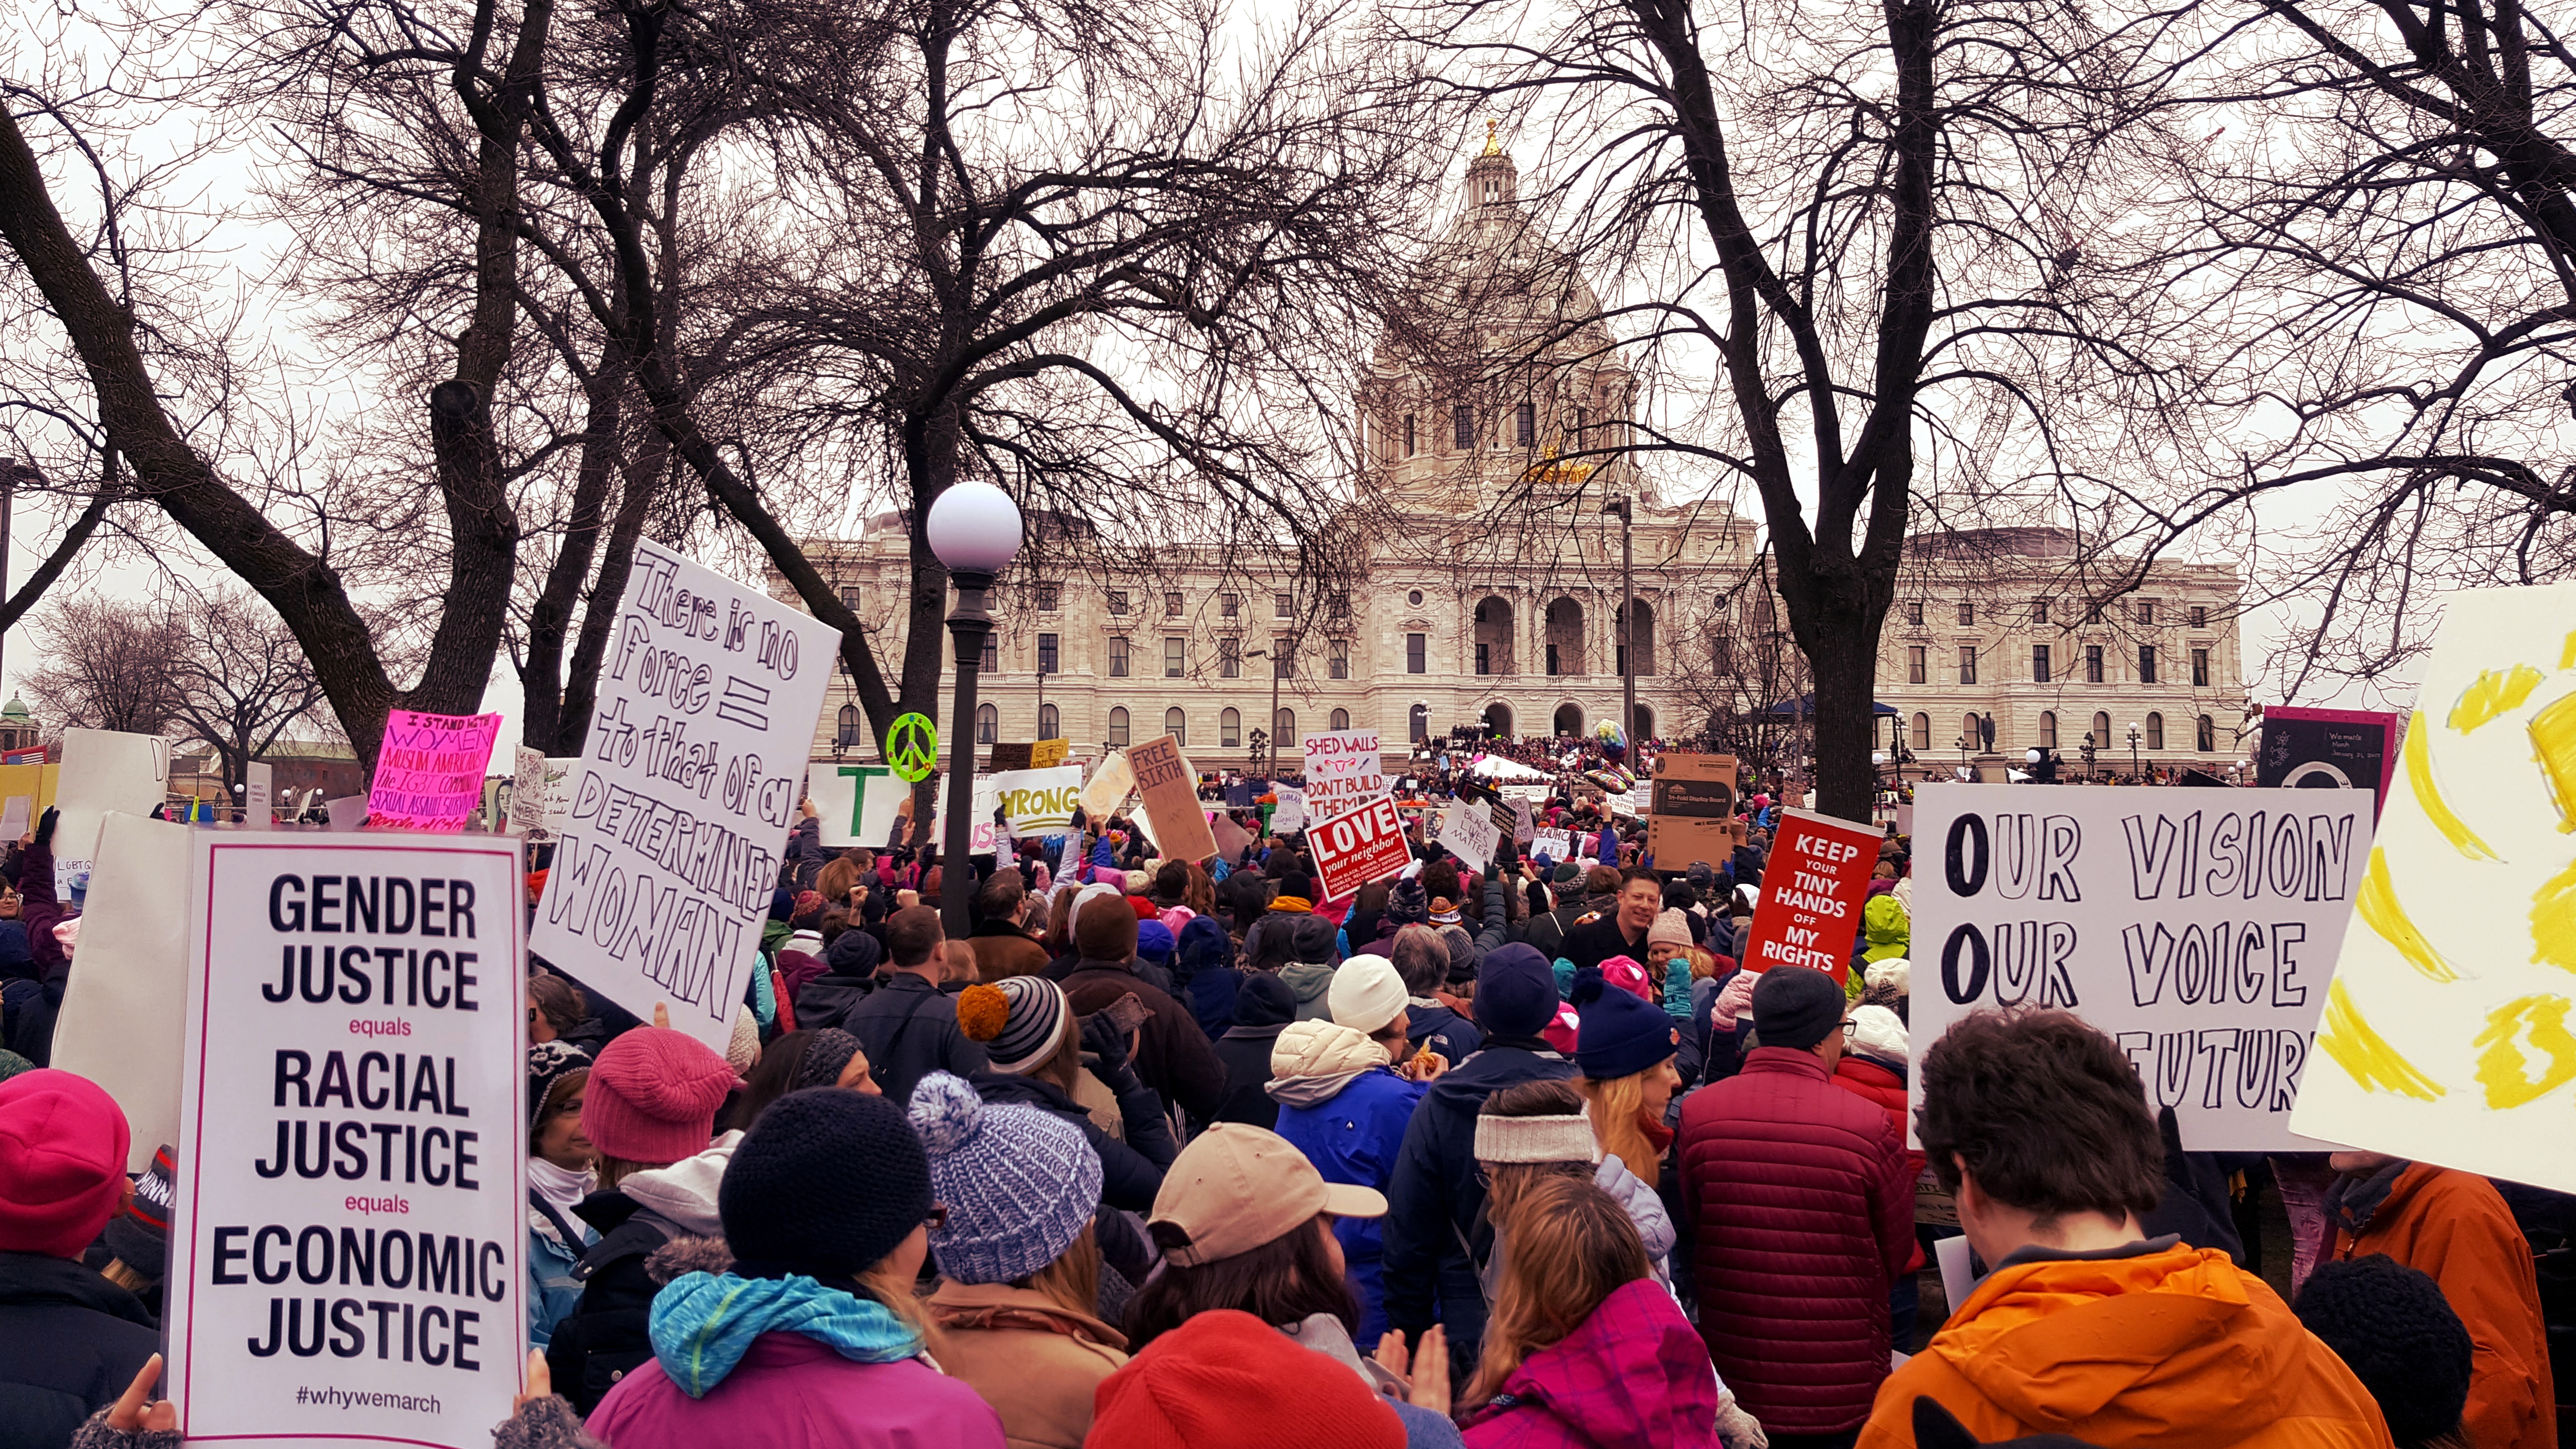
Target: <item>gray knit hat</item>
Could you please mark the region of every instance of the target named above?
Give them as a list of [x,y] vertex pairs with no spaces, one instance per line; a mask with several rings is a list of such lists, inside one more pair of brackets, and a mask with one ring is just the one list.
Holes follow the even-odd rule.
[[914,1088],[909,1117],[928,1154],[933,1193],[946,1210],[945,1225],[930,1233],[930,1245],[942,1274],[961,1284],[1003,1284],[1032,1275],[1061,1256],[1091,1221],[1099,1204],[1103,1174],[1101,1162],[1079,1128],[1037,1107],[984,1104],[972,1086],[952,1074],[932,1071]]
[[861,1043],[849,1033],[838,1028],[823,1028],[813,1033],[790,1086],[790,1090],[837,1085],[841,1073],[862,1049]]
[[1008,1074],[1025,1074],[1052,1060],[1071,1027],[1073,1012],[1061,986],[1041,976],[1018,976],[968,987],[957,999],[958,1018],[964,1035],[985,1045],[991,1069]]

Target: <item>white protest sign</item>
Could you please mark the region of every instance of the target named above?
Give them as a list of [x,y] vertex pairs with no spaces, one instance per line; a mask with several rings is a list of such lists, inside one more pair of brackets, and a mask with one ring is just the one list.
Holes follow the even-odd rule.
[[[2138,1069],[2150,1108],[2174,1107],[2186,1148],[2196,1151],[2316,1150],[2319,1144],[2291,1133],[2291,1114],[2327,995],[2327,979],[2370,854],[2372,797],[2360,791],[2137,789],[2113,790],[1932,783],[1918,790],[1911,1013],[1915,1061],[1961,1016],[1978,1009],[2020,1005],[2068,1009],[2114,1038]],[[1920,1072],[1913,1074],[1913,1106],[1921,1106]]]
[[[993,781],[997,777],[980,774],[974,778],[968,855],[996,853],[996,828],[992,817],[999,804]],[[940,806],[934,814],[931,842],[944,848],[947,840],[946,788],[944,780],[938,796]]]
[[[2349,1145],[2562,1191],[2576,1191],[2576,1133],[2568,1130],[2576,1047],[2567,1025],[2576,986],[2576,874],[2576,670],[2565,643],[2576,629],[2576,585],[2453,592],[2449,597],[2354,901],[2355,920],[2334,963],[2322,1024],[2293,1120],[2300,1132]],[[2302,790],[2302,802],[2358,796],[2368,809],[2366,790]]]
[[1110,815],[1114,814],[1134,788],[1135,776],[1124,751],[1116,751],[1107,756],[1080,793],[1079,800],[1095,833],[1101,829]]
[[1007,819],[1011,836],[1024,838],[1059,834],[1070,828],[1072,813],[1078,802],[1082,784],[1082,772],[1079,766],[1059,766],[1035,769],[999,772],[989,777],[995,800]]
[[1308,808],[1317,818],[1342,814],[1369,797],[1387,793],[1388,783],[1381,769],[1379,735],[1374,731],[1330,731],[1302,736],[1304,788]]
[[1528,852],[1533,856],[1544,855],[1552,862],[1561,863],[1570,858],[1572,849],[1571,834],[1563,829],[1535,829],[1532,834]]
[[1512,802],[1514,840],[1525,847],[1534,840],[1536,832],[1535,818],[1529,801],[1515,798]]
[[650,542],[639,543],[599,685],[599,698],[531,941],[533,950],[642,1018],[667,1003],[672,1025],[723,1051],[776,884],[781,849],[796,816],[805,763],[839,640],[831,630],[749,585],[738,584]]
[[1304,828],[1307,819],[1305,794],[1301,788],[1278,784],[1273,788],[1276,802],[1269,824],[1273,833],[1284,835]]
[[892,833],[899,809],[913,787],[896,778],[889,766],[822,761],[811,764],[806,791],[817,807],[820,843],[828,847],[866,846],[882,849]]
[[170,768],[169,742],[153,736],[67,727],[54,803],[59,813],[53,840],[57,896],[68,900],[74,881],[92,871],[101,820],[111,810],[145,817],[165,802]]
[[362,827],[367,817],[367,796],[360,795],[334,798],[325,802],[328,819],[327,829],[336,832],[354,832]]
[[[263,762],[250,762],[245,765],[244,822],[248,828],[264,830],[273,827],[272,802],[273,766]],[[5,836],[6,820],[0,818],[0,836]]]
[[517,747],[511,801],[508,813],[509,823],[536,840],[551,840],[568,819],[579,762],[578,757],[548,757],[525,745]]
[[10,796],[0,807],[0,841],[16,841],[29,830],[32,796]]
[[1436,842],[1481,872],[1489,870],[1500,841],[1500,831],[1490,812],[1480,804],[1463,802],[1447,809]]
[[173,888],[190,870],[188,825],[111,812],[102,822],[99,859],[87,894],[74,971],[70,975],[56,1024],[51,1065],[84,1076],[107,1090],[125,1113],[132,1133],[127,1171],[143,1172],[159,1145],[177,1143],[187,999],[186,912],[174,909]]
[[328,840],[275,833],[191,832],[177,1206],[167,1283],[168,1393],[187,1439],[483,1448],[520,1389],[526,1353],[526,1127],[519,841],[505,836],[366,833]]

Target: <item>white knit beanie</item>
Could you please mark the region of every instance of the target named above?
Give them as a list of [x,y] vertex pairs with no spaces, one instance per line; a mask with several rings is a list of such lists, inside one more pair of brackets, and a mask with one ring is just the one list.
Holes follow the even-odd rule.
[[1570,1114],[1515,1117],[1479,1114],[1476,1123],[1473,1153],[1478,1161],[1500,1163],[1600,1162],[1602,1154],[1586,1114]]

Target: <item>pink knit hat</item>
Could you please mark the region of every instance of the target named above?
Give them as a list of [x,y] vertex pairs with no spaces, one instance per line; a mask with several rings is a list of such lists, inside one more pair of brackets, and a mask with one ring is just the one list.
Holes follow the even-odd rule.
[[738,1080],[724,1059],[695,1039],[675,1029],[644,1027],[628,1031],[604,1047],[591,1073],[582,1109],[583,1132],[603,1155],[657,1166],[682,1161],[705,1149],[713,1136],[714,1115]]
[[78,1259],[117,1209],[126,1183],[124,1172],[130,1141],[125,1114],[105,1091],[87,1079],[62,1070],[38,1069],[21,1073],[0,1086],[0,1250]]

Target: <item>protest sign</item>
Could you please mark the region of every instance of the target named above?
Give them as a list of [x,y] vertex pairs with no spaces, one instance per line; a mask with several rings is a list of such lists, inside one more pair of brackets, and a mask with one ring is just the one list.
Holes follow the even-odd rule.
[[806,794],[814,801],[818,814],[820,843],[828,847],[884,846],[893,831],[900,806],[913,787],[896,779],[890,766],[816,762],[810,768]]
[[573,785],[579,764],[578,757],[548,757],[522,745],[516,750],[513,790],[507,817],[512,825],[528,834],[532,840],[550,840],[569,817]]
[[1046,769],[1032,769],[996,774],[989,778],[997,802],[1008,822],[1010,835],[1020,838],[1054,835],[1069,830],[1082,785],[1079,767],[1059,766]]
[[721,1053],[726,1045],[776,883],[780,851],[796,816],[806,757],[838,645],[838,636],[808,616],[649,542],[638,544],[599,685],[598,702],[532,937],[534,950],[641,1018],[667,1002],[672,1023]]
[[1536,832],[1535,817],[1528,801],[1515,799],[1511,802],[1513,815],[1512,826],[1513,837],[1518,845],[1527,846],[1534,841]]
[[1682,869],[1695,862],[1723,865],[1731,858],[1732,848],[1744,838],[1736,826],[1738,764],[1734,756],[1667,752],[1657,757],[1648,785],[1648,849],[1660,869]]
[[[273,827],[273,768],[265,762],[247,762],[245,766],[244,797],[244,822],[249,828],[266,830]],[[0,838],[8,838],[5,817],[0,817]]]
[[1082,790],[1079,802],[1091,823],[1091,828],[1096,834],[1124,802],[1135,786],[1135,774],[1125,752],[1112,751],[1093,774]]
[[368,798],[369,828],[435,832],[459,832],[482,798],[487,769],[502,720],[501,714],[452,716],[397,709],[388,717]]
[[2358,788],[2372,791],[2376,803],[2384,805],[2397,760],[2400,716],[2393,713],[2273,707],[2265,710],[2256,759],[2256,785],[2267,787],[2320,788]]
[[[2576,959],[2576,840],[2576,654],[2566,642],[2576,627],[2576,585],[2457,592],[2448,597],[2380,821],[2353,901],[2354,925],[2343,937],[2292,1126],[2308,1136],[2562,1191],[2576,1190],[2576,1134],[2566,1130],[2576,1053],[2567,1025]],[[2319,790],[2295,796],[2302,814],[2343,796]]]
[[[74,727],[65,729],[59,780],[51,803],[60,811],[53,840],[57,894],[67,900],[77,880],[85,880],[93,866],[101,821],[111,811],[146,817],[165,803],[170,761],[169,742],[152,736]],[[39,811],[46,803],[39,792]]]
[[1196,792],[1195,775],[1176,738],[1167,734],[1132,748],[1127,757],[1156,847],[1166,859],[1201,861],[1217,853],[1217,846]]
[[1032,768],[1033,748],[1029,743],[997,742],[990,746],[989,770],[996,774],[1021,771]]
[[1210,829],[1220,857],[1230,863],[1238,861],[1245,849],[1252,845],[1252,837],[1226,813],[1213,813],[1209,821]]
[[1331,731],[1302,736],[1304,788],[1310,811],[1322,818],[1342,813],[1362,799],[1388,792],[1387,780],[1381,768],[1379,737],[1376,731]]
[[1552,862],[1562,862],[1572,857],[1572,844],[1570,832],[1560,829],[1540,829],[1533,832],[1529,852],[1532,856],[1545,855]]
[[1285,785],[1278,785],[1273,788],[1276,802],[1270,821],[1270,827],[1274,833],[1283,835],[1304,829],[1307,823],[1306,798],[1302,788]]
[[334,798],[325,802],[328,830],[338,832],[351,832],[359,830],[367,820],[367,796],[347,796]]
[[123,1109],[131,1130],[128,1171],[142,1172],[159,1146],[177,1141],[187,997],[186,912],[173,907],[174,886],[188,877],[190,830],[183,824],[112,812],[102,822],[99,857],[89,887],[77,953],[78,969],[70,974],[55,1027],[51,1065],[86,1077],[104,1088]]
[[1029,767],[1039,769],[1059,767],[1068,763],[1069,741],[1059,738],[1036,741],[1030,747]]
[[1398,876],[1413,859],[1402,816],[1390,797],[1380,795],[1367,798],[1356,807],[1307,827],[1307,845],[1315,863],[1319,891],[1318,902],[1343,898],[1371,882]]
[[1848,979],[1850,954],[1861,923],[1862,907],[1883,834],[1879,829],[1791,808],[1782,812],[1756,912],[1746,939],[1744,965],[1758,972],[1787,964],[1828,971],[1839,982]]
[[1439,844],[1481,873],[1489,870],[1502,837],[1488,808],[1480,804],[1462,802],[1447,811],[1436,839]]
[[[2033,786],[1930,784],[1917,791],[1918,833],[1910,951],[1915,969],[1910,1015],[1916,1060],[1959,1017],[1981,1008],[2023,1005],[2071,1010],[2114,1038],[2136,1066],[2152,1107],[2174,1106],[2186,1148],[2197,1151],[2316,1150],[2292,1132],[2292,1101],[2320,1076],[2310,1043],[2327,996],[2326,979],[2370,855],[2370,800],[2361,792],[2048,789]],[[1764,888],[1765,908],[1780,878],[1777,853]]]
[[47,751],[43,746],[32,746],[24,748],[0,752],[0,765],[16,766],[21,765],[40,765],[45,762]]
[[[997,853],[1000,834],[993,817],[1000,804],[994,776],[978,774],[973,784],[968,855],[992,854]],[[934,812],[931,840],[944,848],[947,839],[946,792],[944,786],[939,793],[939,806]]]
[[165,1384],[190,1441],[381,1443],[483,1449],[520,1388],[526,1354],[526,1131],[520,842],[505,836],[358,835],[327,843],[293,835],[191,832],[177,1189],[165,1317],[170,1359]]
[[29,832],[32,798],[27,796],[10,796],[0,807],[0,841],[14,842]]

